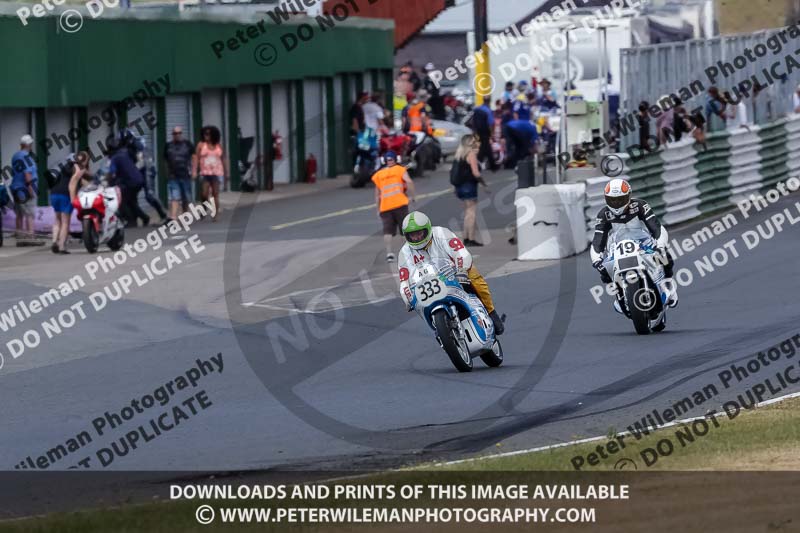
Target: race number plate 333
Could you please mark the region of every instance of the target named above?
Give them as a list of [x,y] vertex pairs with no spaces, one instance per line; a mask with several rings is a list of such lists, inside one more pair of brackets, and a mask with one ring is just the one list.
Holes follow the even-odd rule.
[[436,300],[438,295],[442,294],[442,282],[437,278],[418,283],[415,289],[417,298],[421,303],[425,303],[429,301]]

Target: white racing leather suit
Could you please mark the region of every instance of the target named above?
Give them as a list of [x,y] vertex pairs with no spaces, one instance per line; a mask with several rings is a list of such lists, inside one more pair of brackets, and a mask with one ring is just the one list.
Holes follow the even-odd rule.
[[458,237],[453,232],[446,228],[435,226],[432,229],[433,238],[425,249],[415,250],[406,243],[400,251],[398,264],[399,268],[400,290],[407,307],[411,307],[413,299],[409,281],[410,274],[416,264],[425,262],[432,263],[449,260],[459,274],[467,274],[477,295],[490,314],[494,311],[494,307],[488,285],[482,276],[474,266],[472,256]]

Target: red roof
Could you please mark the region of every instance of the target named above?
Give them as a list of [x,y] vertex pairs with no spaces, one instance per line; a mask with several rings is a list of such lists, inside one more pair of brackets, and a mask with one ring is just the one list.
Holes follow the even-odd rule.
[[[366,2],[358,2],[359,10],[357,15],[361,17],[391,19],[395,21],[395,35],[394,40],[395,48],[400,48],[417,33],[423,29],[425,25],[438,15],[448,5],[448,0],[381,0],[374,3]],[[335,4],[326,1],[323,5],[326,15]]]

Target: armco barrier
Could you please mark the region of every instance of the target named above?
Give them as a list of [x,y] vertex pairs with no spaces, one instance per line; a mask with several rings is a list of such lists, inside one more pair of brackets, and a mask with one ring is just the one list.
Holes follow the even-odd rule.
[[575,184],[544,185],[516,190],[515,201],[517,212],[517,238],[518,252],[517,256],[519,260],[541,260],[565,258],[583,252],[587,247],[587,242],[584,238],[584,222],[586,187],[582,182]]
[[[634,196],[648,201],[666,226],[690,220],[702,215],[733,206],[751,194],[765,191],[779,182],[800,174],[800,115],[793,115],[764,125],[712,133],[707,136],[707,150],[697,144],[693,138],[687,138],[675,143],[670,143],[667,148],[632,163],[626,154],[619,154],[626,162],[623,175],[618,177],[630,180]],[[586,206],[587,238],[592,239],[596,214],[604,204],[603,189],[610,178],[604,176],[586,179]]]

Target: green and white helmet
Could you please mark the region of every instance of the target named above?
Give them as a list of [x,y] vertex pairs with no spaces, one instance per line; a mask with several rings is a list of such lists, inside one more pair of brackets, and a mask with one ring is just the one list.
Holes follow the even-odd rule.
[[430,242],[432,238],[432,227],[430,219],[423,212],[415,211],[406,216],[402,224],[402,232],[410,247],[417,250],[425,248]]

